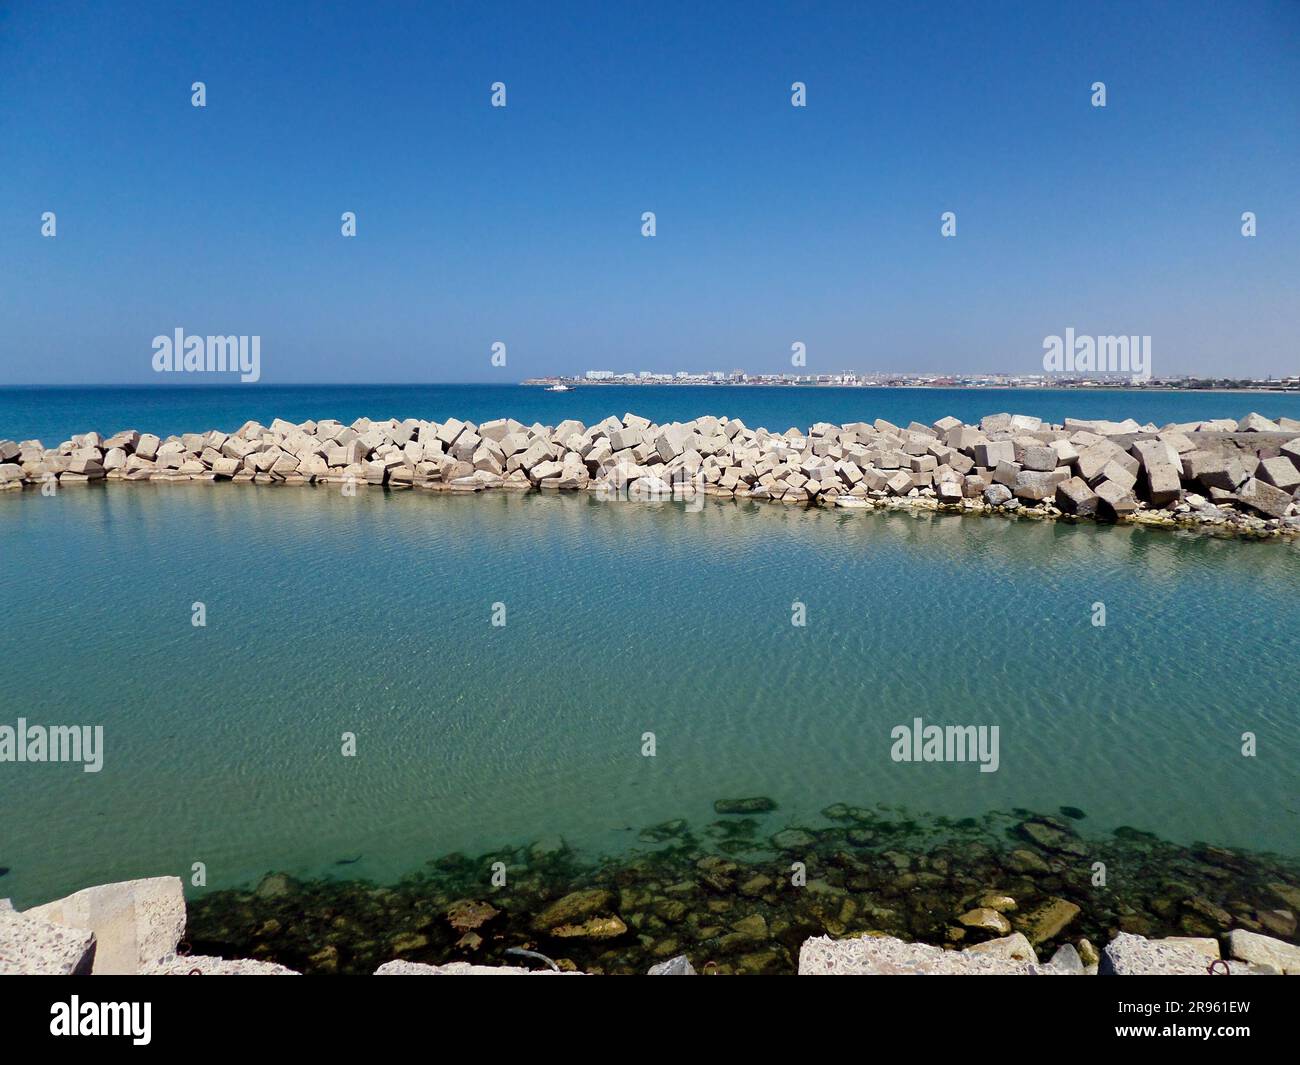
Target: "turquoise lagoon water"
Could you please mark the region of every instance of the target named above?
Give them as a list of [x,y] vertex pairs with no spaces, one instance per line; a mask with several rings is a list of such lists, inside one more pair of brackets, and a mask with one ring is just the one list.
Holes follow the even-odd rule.
[[[970,518],[827,511],[711,500],[698,512],[673,504],[608,503],[580,496],[363,491],[351,499],[330,488],[131,484],[0,495],[0,609],[8,636],[0,664],[0,721],[103,724],[106,761],[97,775],[71,765],[0,765],[0,892],[25,906],[95,882],[187,871],[203,860],[211,888],[251,882],[269,870],[392,879],[435,856],[558,835],[591,855],[627,852],[642,827],[676,817],[708,822],[715,798],[767,794],[781,803],[770,827],[805,822],[829,802],[886,803],[958,817],[1011,807],[1082,807],[1085,833],[1129,824],[1170,838],[1300,853],[1300,720],[1294,643],[1300,628],[1300,548],[1282,543],[1246,544],[1162,531]],[[928,723],[1000,726],[1000,770],[981,774],[974,764],[904,764],[890,760],[890,730],[919,716]],[[1240,756],[1242,732],[1257,733],[1258,757]],[[342,733],[356,733],[358,756],[340,756]],[[191,626],[193,602],[206,603],[207,627]],[[657,756],[642,757],[642,733],[656,733]],[[806,604],[807,627],[791,625],[793,602]],[[1106,628],[1090,624],[1096,601],[1107,604]],[[506,626],[489,624],[496,602],[506,604]]]

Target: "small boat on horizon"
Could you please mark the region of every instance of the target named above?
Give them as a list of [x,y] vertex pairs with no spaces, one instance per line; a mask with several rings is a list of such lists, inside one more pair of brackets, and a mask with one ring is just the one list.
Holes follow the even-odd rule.
[[560,383],[551,385],[544,390],[548,392],[567,392],[572,390],[570,386]]

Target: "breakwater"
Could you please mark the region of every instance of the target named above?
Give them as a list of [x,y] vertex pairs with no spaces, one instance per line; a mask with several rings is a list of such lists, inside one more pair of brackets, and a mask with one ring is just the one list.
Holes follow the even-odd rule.
[[335,485],[350,493],[361,487],[467,492],[492,490],[594,492],[611,499],[696,502],[711,496],[850,508],[909,507],[1206,527],[1256,536],[1300,534],[1300,421],[1259,416],[1163,425],[1071,419],[1056,424],[1026,415],[992,414],[973,424],[949,417],[900,427],[882,419],[777,431],[748,427],[739,419],[709,416],[662,425],[631,413],[587,425],[574,420],[528,426],[508,418],[483,422],[399,420],[247,422],[232,433],[213,430],[163,437],[131,429],[105,436],[92,431],[47,448],[41,441],[0,441],[0,488],[55,490],[63,486],[132,481]]

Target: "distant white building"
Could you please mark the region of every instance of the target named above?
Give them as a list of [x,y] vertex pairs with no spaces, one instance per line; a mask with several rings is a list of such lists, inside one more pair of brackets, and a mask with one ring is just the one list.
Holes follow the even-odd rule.
[[614,377],[614,372],[606,370],[588,370],[585,375],[587,380],[598,381],[609,380]]

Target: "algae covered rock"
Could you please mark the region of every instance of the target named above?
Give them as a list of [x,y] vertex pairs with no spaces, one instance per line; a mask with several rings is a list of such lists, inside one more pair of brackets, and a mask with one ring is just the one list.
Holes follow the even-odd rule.
[[580,925],[584,920],[610,908],[613,897],[611,891],[601,888],[592,888],[569,893],[542,910],[533,921],[534,930],[547,933],[559,927]]
[[1057,937],[1081,912],[1078,905],[1060,898],[1053,898],[1016,921],[1018,930],[1024,932],[1030,942],[1036,946]]
[[717,814],[724,815],[739,815],[759,813],[765,813],[778,809],[775,801],[767,797],[758,796],[749,798],[727,799],[722,799],[714,801],[714,809]]

